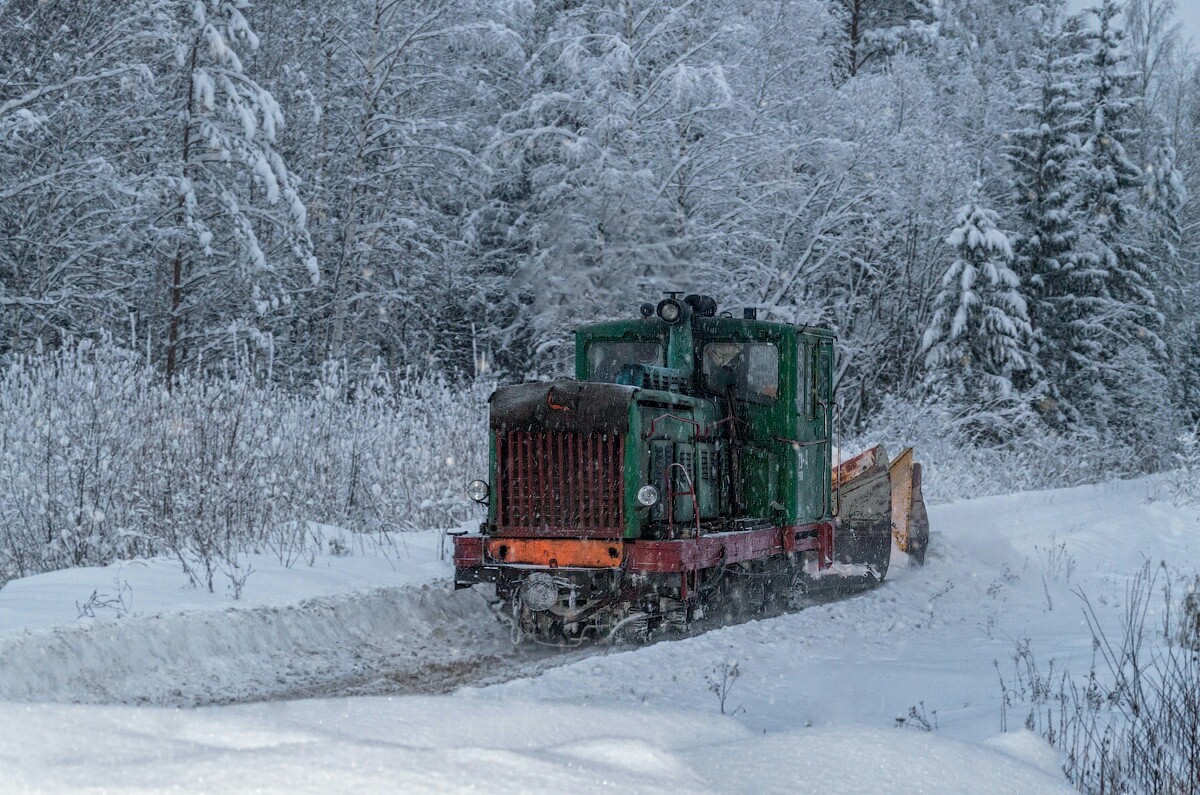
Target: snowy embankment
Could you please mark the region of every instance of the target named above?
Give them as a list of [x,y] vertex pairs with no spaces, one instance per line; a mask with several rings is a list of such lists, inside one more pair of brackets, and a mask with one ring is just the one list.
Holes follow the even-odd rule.
[[[795,792],[1051,792],[1063,787],[1055,753],[1031,734],[1001,734],[1000,676],[1011,682],[1017,645],[1082,675],[1091,661],[1091,640],[1075,588],[1088,596],[1102,625],[1116,628],[1125,609],[1126,585],[1145,560],[1167,560],[1181,579],[1200,558],[1200,511],[1172,507],[1153,478],[1135,481],[966,501],[932,507],[933,541],[925,568],[894,567],[883,589],[654,646],[590,656],[489,687],[466,687],[451,696],[337,699],[179,710],[138,707],[0,703],[0,725],[21,725],[23,732],[0,735],[0,780],[11,788],[152,790],[182,783],[193,791],[443,791],[455,789]],[[135,607],[123,618],[77,619],[76,603],[114,579],[114,571],[68,572],[13,582],[0,593],[0,700],[205,702],[307,693],[355,693],[355,682],[398,672],[393,692],[410,692],[404,672],[472,659],[474,682],[495,681],[505,634],[478,594],[448,591],[433,534],[414,536],[395,567],[362,558],[320,560],[315,568],[261,569],[252,576],[240,603],[187,590],[163,568],[129,573]],[[1013,705],[1006,726],[1019,728],[1026,716]]]
[[452,669],[510,651],[508,636],[478,592],[453,592],[443,585],[452,565],[440,557],[441,533],[409,533],[384,556],[365,554],[320,557],[288,567],[268,555],[247,556],[243,564],[252,569],[239,598],[192,587],[178,565],[167,558],[104,567],[66,570],[10,582],[0,593],[0,700],[184,705],[261,699],[319,692],[333,685],[344,691],[385,674],[399,680],[432,668],[453,680]]

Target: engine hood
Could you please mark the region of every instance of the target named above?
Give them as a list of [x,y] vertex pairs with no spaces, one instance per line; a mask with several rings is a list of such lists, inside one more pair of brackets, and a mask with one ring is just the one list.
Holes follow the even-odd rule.
[[493,431],[584,431],[623,434],[629,429],[630,407],[638,391],[636,387],[608,383],[586,382],[563,379],[549,382],[534,382],[501,387],[490,396],[490,426]]

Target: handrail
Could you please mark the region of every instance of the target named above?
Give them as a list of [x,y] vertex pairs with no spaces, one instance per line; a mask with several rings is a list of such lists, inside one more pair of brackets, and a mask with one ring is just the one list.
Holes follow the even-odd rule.
[[[837,486],[834,492],[836,499],[836,511],[831,504],[831,515],[835,517],[840,516],[841,502],[840,494],[841,484],[840,467],[841,463],[840,459],[842,450],[841,439],[841,424],[842,416],[840,405],[834,400],[833,406],[838,418],[837,427],[837,464],[833,471],[838,474],[837,481]],[[828,436],[832,437],[832,426],[829,430]]]
[[[667,516],[669,537],[674,537],[673,523],[674,499],[678,496],[690,496],[693,501],[693,511],[695,523],[695,533],[694,538],[699,538],[701,534],[698,497],[692,476],[680,462],[673,462],[664,469],[664,483],[668,490]],[[674,488],[674,482],[670,475],[670,469],[678,467],[683,473],[690,491],[677,494]]]
[[702,436],[700,423],[694,420],[667,413],[657,416],[651,420],[650,427],[645,434],[645,438],[649,438],[653,436],[656,423],[661,420],[668,419],[672,419],[679,422],[692,425],[696,431],[695,435],[698,439]]

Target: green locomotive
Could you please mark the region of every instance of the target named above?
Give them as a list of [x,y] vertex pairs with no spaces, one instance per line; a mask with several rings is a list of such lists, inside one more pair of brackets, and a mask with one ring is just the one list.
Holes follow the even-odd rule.
[[490,397],[490,478],[471,482],[467,494],[488,507],[480,532],[455,537],[456,587],[491,581],[513,615],[515,632],[552,642],[617,636],[641,638],[663,627],[681,628],[711,610],[758,611],[773,599],[832,585],[865,587],[882,582],[888,568],[893,537],[908,554],[922,560],[929,530],[920,491],[920,471],[909,450],[892,462],[879,446],[835,467],[834,336],[828,329],[758,321],[751,309],[741,319],[719,314],[711,297],[673,293],[656,305],[643,305],[640,319],[584,326],[576,333],[576,378],[501,387]]

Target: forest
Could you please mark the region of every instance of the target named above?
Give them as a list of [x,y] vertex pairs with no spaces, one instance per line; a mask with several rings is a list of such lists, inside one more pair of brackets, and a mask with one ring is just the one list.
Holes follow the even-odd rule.
[[[1061,0],[348,0],[331,3],[228,0],[0,0],[0,413],[1,581],[16,574],[180,546],[180,515],[205,528],[184,536],[201,557],[230,548],[229,527],[279,534],[323,505],[329,521],[392,527],[400,516],[427,524],[457,518],[459,472],[483,441],[472,423],[490,384],[557,375],[569,370],[574,326],[630,315],[668,289],[711,293],[724,309],[756,308],[761,319],[832,327],[838,336],[837,392],[846,436],[927,443],[935,498],[1194,466],[1200,473],[1200,206],[1200,60],[1178,24],[1175,0],[1101,0],[1083,11]],[[312,416],[325,416],[326,470],[304,456]],[[414,470],[422,439],[463,448]],[[244,471],[219,441],[258,462]],[[414,415],[433,430],[410,434]]]

